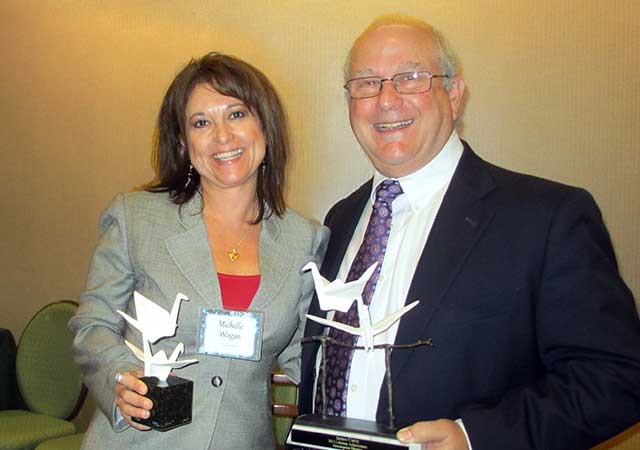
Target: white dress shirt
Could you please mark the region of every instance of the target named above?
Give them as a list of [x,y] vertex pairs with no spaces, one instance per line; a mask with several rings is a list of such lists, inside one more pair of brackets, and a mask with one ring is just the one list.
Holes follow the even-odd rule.
[[[421,298],[406,299],[412,279],[433,224],[463,151],[462,143],[454,129],[446,144],[433,160],[412,174],[398,179],[404,192],[393,201],[391,230],[379,278],[369,308],[372,323],[374,324],[393,312],[416,300],[429,301]],[[347,400],[347,417],[375,421],[380,391],[385,372],[384,349],[369,351],[355,349],[349,374]],[[386,177],[376,171],[374,175],[372,192],[369,204],[364,209],[341,264],[337,278],[345,280],[363,239],[375,199],[376,188]],[[398,321],[386,331],[374,337],[374,344],[394,343],[399,324]],[[320,362],[320,351],[316,361],[316,372]],[[458,423],[466,435],[463,423],[458,419]],[[363,345],[362,338],[358,338],[357,345]],[[471,446],[467,435],[467,444]]]
[[[425,301],[429,299],[407,299],[408,291],[421,254],[444,196],[463,151],[463,146],[455,130],[446,144],[434,159],[416,172],[398,179],[404,193],[393,200],[391,230],[379,278],[369,308],[372,324],[376,323],[403,306],[416,300]],[[368,352],[361,350],[354,351],[349,377],[347,400],[347,416],[374,421],[385,370],[383,349]],[[345,280],[363,239],[375,199],[376,186],[387,178],[375,171],[370,202],[363,212],[339,269],[338,278]],[[394,343],[399,321],[394,326],[374,337],[374,344]],[[363,345],[361,337],[356,345]]]

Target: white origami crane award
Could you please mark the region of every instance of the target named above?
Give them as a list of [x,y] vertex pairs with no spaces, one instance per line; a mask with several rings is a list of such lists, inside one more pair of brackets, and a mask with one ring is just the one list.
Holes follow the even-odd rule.
[[372,325],[368,306],[364,304],[362,297],[362,291],[375,270],[378,262],[370,266],[359,279],[346,283],[338,279],[330,282],[320,275],[318,268],[314,262],[308,262],[301,271],[311,270],[321,310],[337,310],[346,313],[355,299],[357,306],[360,326],[357,327],[307,314],[308,318],[321,324],[339,329],[350,334],[362,337],[365,350],[370,353],[374,348],[374,336],[387,330],[407,312],[416,306],[420,301],[415,301],[394,312]]
[[136,310],[137,320],[122,311],[117,311],[125,320],[142,333],[143,351],[130,342],[125,340],[126,344],[138,358],[144,362],[144,376],[153,376],[164,382],[173,368],[179,368],[199,361],[195,359],[191,359],[178,361],[177,359],[184,351],[184,343],[178,343],[169,358],[163,350],[152,355],[150,343],[154,343],[164,337],[174,336],[177,328],[177,318],[181,301],[189,299],[183,294],[178,293],[171,311],[169,312],[144,296],[134,290],[134,302]]

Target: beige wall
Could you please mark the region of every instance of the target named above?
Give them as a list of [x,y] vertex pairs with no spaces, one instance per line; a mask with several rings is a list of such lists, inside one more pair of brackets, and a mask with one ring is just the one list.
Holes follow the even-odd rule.
[[[350,133],[341,86],[342,59],[355,35],[376,15],[389,11],[389,0],[360,0],[340,2],[326,0],[182,1],[135,0],[3,0],[0,4],[0,173],[3,185],[0,196],[2,214],[0,327],[9,327],[17,338],[33,312],[52,299],[77,297],[82,288],[90,255],[96,240],[98,214],[113,195],[150,179],[150,145],[156,112],[164,91],[178,69],[190,58],[214,49],[234,54],[260,66],[279,88],[290,114],[296,153],[291,170],[289,204],[320,220],[332,202],[361,183],[372,172]],[[616,247],[622,272],[637,298],[640,293],[640,152],[640,76],[640,1],[616,0],[613,4],[596,0],[404,0],[400,11],[421,16],[446,32],[463,61],[468,90],[463,135],[484,158],[517,170],[587,187],[599,201]]]

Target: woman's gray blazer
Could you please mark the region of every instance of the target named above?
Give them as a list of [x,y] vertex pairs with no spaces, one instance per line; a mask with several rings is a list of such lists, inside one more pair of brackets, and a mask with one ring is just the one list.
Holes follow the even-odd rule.
[[[201,213],[201,200],[198,194],[180,209],[163,193],[136,192],[117,196],[102,215],[100,223],[101,236],[93,257],[86,288],[80,297],[80,308],[69,324],[75,334],[73,353],[85,376],[85,381],[98,406],[85,437],[83,449],[189,449],[260,450],[274,447],[270,408],[270,373],[276,361],[296,381],[299,377],[300,340],[313,287],[310,275],[299,270],[309,261],[320,262],[326,248],[328,230],[288,210],[282,218],[274,216],[263,221],[259,242],[260,287],[248,309],[264,312],[262,358],[256,362],[197,354],[200,316],[203,308],[223,309],[220,289]],[[126,422],[118,421],[115,408],[115,372],[131,370],[142,365],[124,344],[123,337],[142,348],[140,333],[126,324],[116,310],[122,310],[135,317],[132,295],[135,289],[169,311],[178,292],[185,294],[190,300],[181,304],[176,337],[163,339],[153,346],[154,353],[163,348],[168,355],[178,342],[183,342],[186,350],[181,359],[198,358],[198,363],[178,370],[177,375],[194,381],[193,423],[166,432],[151,431],[142,432],[126,427]],[[223,383],[217,387],[211,383],[212,377],[220,377]]]

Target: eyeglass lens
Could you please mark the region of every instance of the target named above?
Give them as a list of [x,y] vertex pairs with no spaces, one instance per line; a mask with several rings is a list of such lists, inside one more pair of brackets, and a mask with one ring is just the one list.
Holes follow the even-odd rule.
[[419,72],[412,72],[396,74],[390,79],[385,79],[378,77],[364,77],[351,80],[345,86],[352,98],[364,98],[376,96],[381,92],[384,81],[391,81],[397,92],[403,94],[409,94],[430,91],[432,75],[426,71]]

